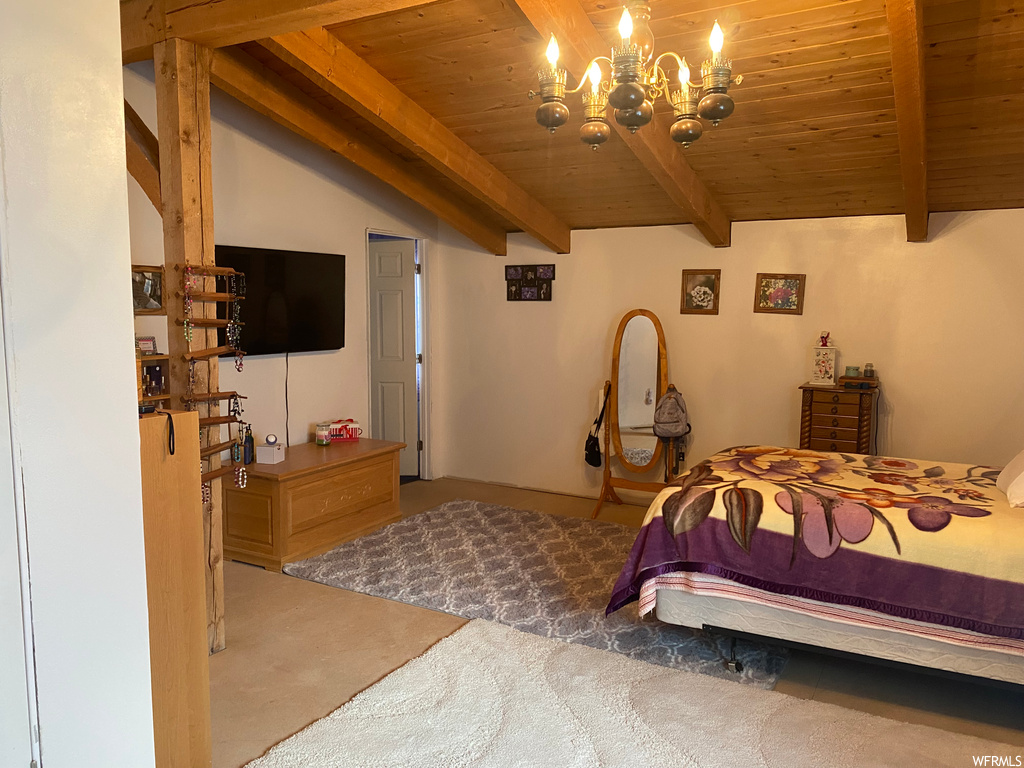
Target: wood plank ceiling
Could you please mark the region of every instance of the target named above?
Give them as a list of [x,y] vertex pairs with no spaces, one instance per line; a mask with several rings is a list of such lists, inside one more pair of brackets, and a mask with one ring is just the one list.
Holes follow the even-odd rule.
[[[687,56],[693,68],[707,56],[707,34],[716,18],[726,32],[725,52],[745,81],[732,89],[736,113],[688,149],[678,148],[717,208],[731,221],[902,213],[906,210],[897,115],[892,63],[914,57],[888,23],[885,0],[655,0],[651,6],[656,53],[672,50]],[[578,96],[567,97],[571,121],[552,135],[536,124],[527,92],[535,87],[545,41],[520,7],[509,0],[442,0],[362,18],[350,11],[327,31],[452,134],[452,146],[465,145],[527,199],[544,207],[552,219],[576,228],[678,224],[694,219],[617,134],[595,153],[577,139],[583,108]],[[923,0],[925,129],[916,139],[926,152],[926,174],[916,174],[926,212],[1024,207],[1024,13],[1010,0]],[[522,228],[493,196],[468,193],[462,175],[439,172],[436,152],[429,157],[360,115],[315,81],[281,59],[282,46],[265,41],[232,46],[230,55],[262,65],[323,106],[327,115],[391,153],[408,169],[492,228],[511,232]],[[621,5],[603,0],[578,0],[583,11],[608,44],[616,40]],[[661,100],[655,122],[640,131],[666,132],[672,110]],[[889,0],[906,4],[911,17],[922,8],[921,0]],[[576,7],[575,0],[545,0],[550,8]]]

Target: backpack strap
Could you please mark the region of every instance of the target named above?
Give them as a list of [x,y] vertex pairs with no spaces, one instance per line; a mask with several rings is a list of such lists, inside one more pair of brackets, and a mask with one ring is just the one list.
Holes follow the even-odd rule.
[[595,421],[591,433],[596,436],[600,429],[604,416],[610,393],[610,387],[607,387],[605,391],[605,395],[602,407],[598,417]]

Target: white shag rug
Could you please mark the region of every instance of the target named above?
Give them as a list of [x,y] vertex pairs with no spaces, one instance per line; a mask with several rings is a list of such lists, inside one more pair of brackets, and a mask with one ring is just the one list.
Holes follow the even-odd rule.
[[275,747],[247,768],[446,768],[450,767],[653,768],[746,768],[759,765],[779,768],[970,767],[973,755],[1017,755],[1020,749],[918,725],[912,725],[693,673],[669,669],[605,651],[544,638],[478,618],[333,712]]

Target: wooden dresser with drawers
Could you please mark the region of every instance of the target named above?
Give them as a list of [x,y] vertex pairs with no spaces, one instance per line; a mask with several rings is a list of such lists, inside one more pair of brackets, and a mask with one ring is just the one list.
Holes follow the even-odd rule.
[[830,452],[868,454],[872,452],[872,438],[874,426],[875,402],[879,389],[852,389],[806,385],[801,385],[802,397],[800,440],[800,448]]

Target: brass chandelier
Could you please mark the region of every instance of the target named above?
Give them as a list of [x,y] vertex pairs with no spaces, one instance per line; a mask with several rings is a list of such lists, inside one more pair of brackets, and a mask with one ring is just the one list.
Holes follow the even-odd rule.
[[[690,83],[690,70],[684,58],[673,52],[665,52],[653,60],[654,37],[649,26],[650,8],[646,0],[626,0],[619,26],[621,46],[612,48],[611,58],[600,56],[591,60],[578,86],[570,91],[566,90],[567,72],[557,66],[559,51],[555,35],[551,36],[546,53],[549,65],[538,72],[540,92],[530,91],[529,98],[540,95],[542,102],[536,112],[537,122],[551,132],[568,121],[569,111],[564,102],[565,95],[580,92],[589,82],[590,88],[582,94],[585,121],[580,129],[581,140],[595,150],[610,137],[611,128],[607,121],[607,108],[613,107],[615,121],[634,133],[653,119],[655,101],[662,95],[672,105],[675,119],[670,129],[671,138],[686,148],[701,137],[703,130],[699,117],[715,125],[733,113],[734,103],[727,91],[731,83],[742,83],[742,76],[731,77],[732,62],[721,55],[725,35],[716,21],[708,41],[713,55],[701,65],[702,83]],[[679,85],[675,88],[660,63],[667,58],[676,60]],[[602,62],[610,68],[609,79],[603,79]]]

